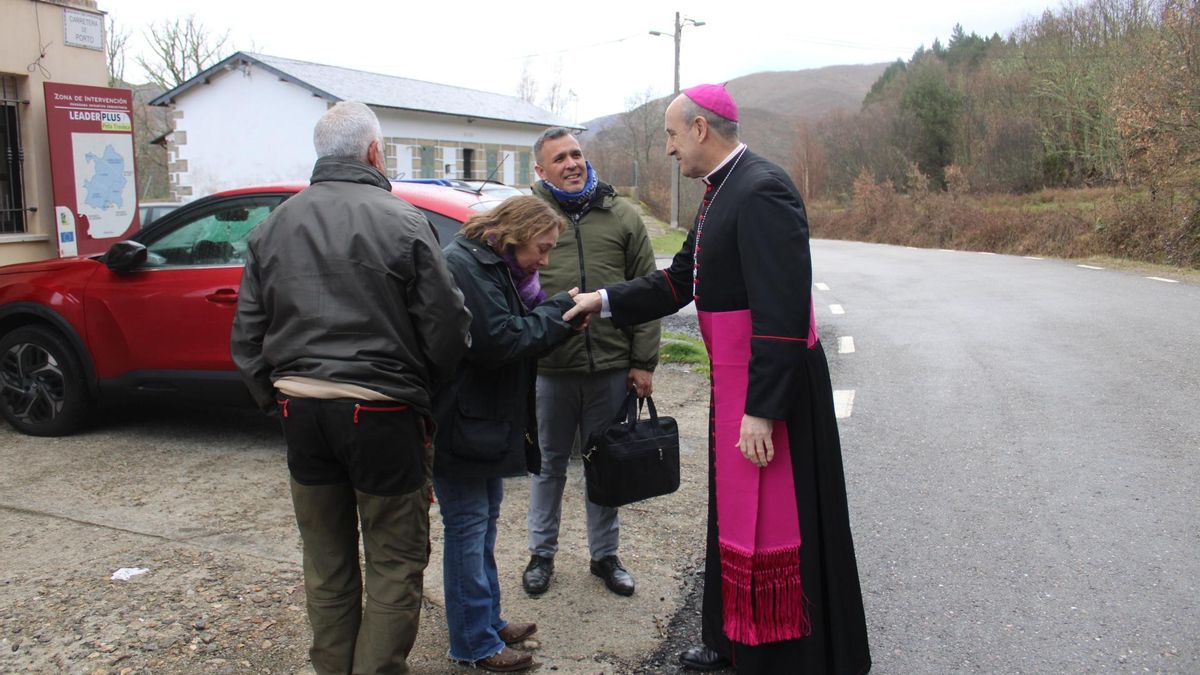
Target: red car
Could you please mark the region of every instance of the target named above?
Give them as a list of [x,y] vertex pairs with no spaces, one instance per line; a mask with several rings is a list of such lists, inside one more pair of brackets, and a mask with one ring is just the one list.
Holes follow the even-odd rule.
[[[73,433],[98,401],[120,395],[145,394],[226,404],[251,402],[230,357],[230,334],[243,268],[242,256],[248,234],[279,204],[307,186],[301,183],[231,190],[206,197],[180,208],[100,256],[58,259],[0,267],[0,412],[16,430],[32,435],[57,436]],[[444,245],[471,214],[499,203],[492,196],[443,186],[394,182],[392,193],[424,211]]]

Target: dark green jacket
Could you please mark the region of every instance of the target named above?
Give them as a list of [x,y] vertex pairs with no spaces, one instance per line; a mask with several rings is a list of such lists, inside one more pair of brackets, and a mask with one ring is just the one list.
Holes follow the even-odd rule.
[[[638,210],[629,201],[617,197],[611,186],[600,182],[590,209],[578,220],[565,212],[539,181],[533,187],[534,194],[544,199],[566,217],[568,225],[551,254],[549,265],[540,271],[540,285],[548,295],[578,287],[583,293],[648,274],[656,269],[652,246]],[[659,320],[624,328],[616,328],[609,319],[594,317],[584,332],[573,336],[551,353],[539,360],[538,371],[545,374],[586,373],[633,367],[652,371],[657,364],[660,334]]]
[[519,298],[505,262],[487,246],[477,240],[457,237],[444,249],[447,266],[461,290],[467,308],[471,311],[470,346],[449,384],[438,391],[434,399],[434,412],[438,427],[435,445],[434,474],[446,477],[506,477],[540,472],[540,454],[534,392],[537,358],[575,331],[561,317],[574,303],[565,292],[551,296],[532,310],[527,310]]
[[273,382],[283,377],[300,376],[365,387],[429,413],[431,391],[450,377],[465,349],[470,316],[450,274],[430,223],[415,207],[393,196],[388,178],[366,163],[328,156],[316,162],[309,187],[280,205],[248,238],[245,266],[231,338],[231,354],[254,398],[266,410],[275,403]]

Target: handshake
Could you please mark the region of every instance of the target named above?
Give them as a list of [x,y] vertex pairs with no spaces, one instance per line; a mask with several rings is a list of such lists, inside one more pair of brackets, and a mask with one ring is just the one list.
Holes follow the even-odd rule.
[[[577,288],[573,288],[568,292],[576,304],[562,315],[563,320],[574,325],[579,330],[585,328],[590,321],[593,315],[601,313],[602,307],[602,301],[600,293],[595,291],[581,294]],[[577,318],[581,323],[574,323]]]

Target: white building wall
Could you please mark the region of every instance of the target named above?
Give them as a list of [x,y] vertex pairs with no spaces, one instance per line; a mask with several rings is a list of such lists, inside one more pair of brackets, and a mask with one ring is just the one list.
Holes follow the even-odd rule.
[[[393,176],[389,176],[389,178],[413,178],[413,149],[411,145],[405,144],[393,144],[393,151],[396,157],[396,169]],[[385,138],[389,137],[385,133]]]
[[442,154],[442,167],[441,177],[450,178],[456,178],[460,177],[457,156],[459,148],[452,146],[444,146],[441,148]]
[[502,177],[500,181],[507,184],[512,185],[516,184],[516,164],[514,154],[510,153],[506,153],[503,158],[502,167]]
[[301,87],[281,80],[273,74],[260,68],[246,66],[216,75],[206,84],[197,85],[177,98],[175,109],[184,113],[175,123],[176,132],[186,131],[186,142],[178,147],[177,160],[186,160],[186,170],[178,174],[179,186],[190,186],[192,191],[185,201],[226,189],[264,183],[307,181],[316,158],[312,143],[312,132],[316,122],[328,107],[327,102]]
[[[245,66],[215,74],[208,84],[199,84],[177,97],[174,110],[183,113],[174,120],[176,136],[184,139],[171,159],[177,189],[190,187],[192,193],[180,195],[186,201],[227,189],[265,183],[307,181],[316,158],[312,145],[312,129],[321,115],[329,108],[327,102],[299,85],[292,84],[259,67]],[[464,168],[456,153],[463,147],[500,146],[528,150],[543,130],[538,126],[375,107],[385,138],[427,139],[442,149],[441,158],[432,175],[443,178],[448,163],[455,176],[461,176]],[[417,149],[405,144],[394,145],[395,173],[416,178],[413,163]],[[502,164],[500,180],[515,181],[515,158],[511,154]],[[481,174],[485,153],[477,151],[476,172]]]
[[379,119],[385,137],[434,139],[446,142],[458,142],[466,146],[476,146],[484,144],[511,145],[529,149],[544,129],[536,126],[499,121],[457,117],[383,108],[374,108]]

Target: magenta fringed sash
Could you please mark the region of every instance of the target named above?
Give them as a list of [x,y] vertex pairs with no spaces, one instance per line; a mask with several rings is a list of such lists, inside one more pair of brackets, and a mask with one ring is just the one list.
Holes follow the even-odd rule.
[[[801,537],[786,423],[777,420],[773,429],[774,459],[762,470],[746,460],[736,446],[746,402],[750,353],[751,319],[749,310],[722,312],[698,312],[700,326],[711,361],[715,431],[716,494],[725,634],[733,641],[752,645],[804,637],[812,632],[800,572]],[[810,328],[809,344],[815,344],[815,328]]]

